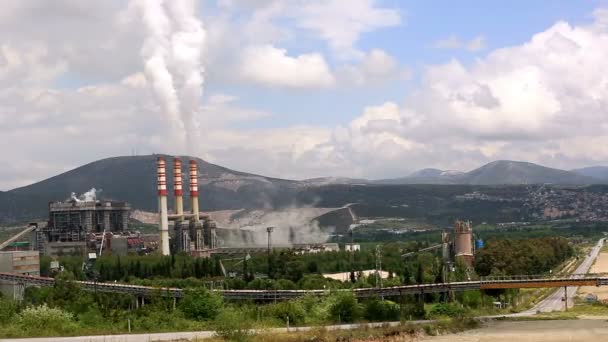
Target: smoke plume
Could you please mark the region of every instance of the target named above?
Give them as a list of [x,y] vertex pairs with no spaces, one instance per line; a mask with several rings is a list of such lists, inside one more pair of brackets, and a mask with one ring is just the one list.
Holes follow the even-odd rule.
[[179,147],[195,145],[196,140],[198,123],[196,119],[202,92],[203,81],[202,53],[206,35],[201,22],[195,15],[195,5],[193,0],[134,0],[137,7],[141,11],[146,33],[146,38],[141,50],[141,54],[144,61],[144,71],[163,110],[167,116],[173,133],[172,139],[177,140]]
[[314,208],[287,208],[279,210],[245,210],[231,218],[229,222],[220,223],[220,227],[225,228],[220,233],[225,240],[224,244],[228,246],[265,246],[267,243],[267,227],[274,227],[272,234],[272,244],[276,246],[287,246],[295,244],[320,243],[326,242],[329,239],[331,232],[320,228],[319,223],[313,219],[319,215],[319,211]]
[[89,202],[96,201],[98,194],[102,191],[101,189],[97,190],[96,188],[91,188],[90,190],[78,196],[76,196],[76,192],[72,192],[70,196],[70,199],[77,202]]

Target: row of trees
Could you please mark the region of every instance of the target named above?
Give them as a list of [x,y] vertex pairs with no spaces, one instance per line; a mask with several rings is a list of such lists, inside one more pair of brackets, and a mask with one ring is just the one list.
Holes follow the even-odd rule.
[[100,258],[96,261],[95,268],[99,275],[98,280],[102,281],[115,280],[125,280],[131,277],[143,279],[155,277],[162,278],[174,278],[185,279],[190,277],[199,278],[219,277],[223,275],[219,259],[215,258],[197,258],[182,254],[167,256],[154,255],[144,256],[105,256]]
[[509,239],[489,241],[484,248],[477,251],[475,259],[475,270],[479,276],[496,275],[506,275],[539,274],[547,272],[572,256],[574,252],[573,248],[568,244],[568,240],[562,237],[548,237],[545,238],[514,240]]

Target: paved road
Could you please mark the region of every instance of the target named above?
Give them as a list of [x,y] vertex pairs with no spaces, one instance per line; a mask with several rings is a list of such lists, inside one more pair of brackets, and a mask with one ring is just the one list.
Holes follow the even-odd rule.
[[[544,312],[561,311],[565,309],[562,299],[565,293],[564,288],[560,288],[537,304],[532,308],[526,311],[514,315],[517,316],[527,316],[536,314],[538,312]],[[605,239],[600,239],[596,245],[592,249],[585,259],[577,268],[573,273],[576,274],[586,274],[592,266],[600,251]],[[568,295],[568,303],[569,307],[573,307],[573,298],[576,294],[578,287],[567,287]]]

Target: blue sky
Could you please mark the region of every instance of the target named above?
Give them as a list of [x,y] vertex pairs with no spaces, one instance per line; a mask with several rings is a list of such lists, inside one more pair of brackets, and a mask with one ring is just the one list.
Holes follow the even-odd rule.
[[20,150],[9,150],[0,164],[0,191],[34,182],[100,158],[130,154],[136,149],[141,154],[157,152],[194,155],[233,169],[276,177],[299,179],[326,176],[380,178],[401,177],[424,167],[467,171],[497,159],[522,160],[565,169],[608,164],[608,85],[608,76],[598,70],[608,70],[608,0],[556,1],[243,0],[168,0],[159,4],[130,0],[35,2],[5,0],[0,15],[0,130],[0,144],[7,146],[20,140]]
[[[225,87],[208,84],[207,93],[212,94],[216,92],[236,94],[243,105],[257,108],[274,113],[274,117],[244,124],[256,127],[277,127],[296,124],[309,124],[333,126],[340,124],[345,125],[360,114],[361,108],[370,104],[378,104],[388,101],[402,102],[411,88],[416,86],[425,66],[445,63],[454,58],[465,64],[470,64],[495,49],[525,43],[536,33],[543,31],[561,19],[573,24],[589,22],[594,9],[608,1],[537,1],[487,1],[469,0],[454,2],[432,0],[426,1],[377,1],[378,6],[397,9],[403,18],[400,25],[362,34],[357,46],[364,50],[379,48],[391,54],[412,71],[412,79],[389,82],[380,86],[364,87],[350,87],[346,89],[315,89],[309,91],[261,88],[256,86],[233,86]],[[441,49],[434,47],[434,42],[454,35],[465,41],[481,35],[484,39],[484,48],[477,51],[469,51],[465,49]],[[330,49],[323,42],[300,39],[285,45],[292,54],[322,51],[331,57]],[[342,62],[328,57],[329,62],[338,65]]]

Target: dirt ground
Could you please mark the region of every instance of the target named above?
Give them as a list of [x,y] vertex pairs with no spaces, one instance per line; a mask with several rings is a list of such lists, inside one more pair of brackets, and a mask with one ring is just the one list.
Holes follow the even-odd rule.
[[520,342],[567,342],[602,341],[608,341],[608,321],[595,319],[597,320],[563,320],[541,321],[511,321],[493,322],[482,328],[468,331],[458,334],[435,337],[427,337],[420,340],[426,342],[511,342],[515,341]]
[[[578,293],[579,296],[584,297],[588,293],[592,293],[598,296],[598,299],[601,300],[608,299],[608,287],[583,286],[579,288]],[[590,269],[589,273],[599,273],[608,272],[608,253],[602,252],[598,256],[594,265]]]

